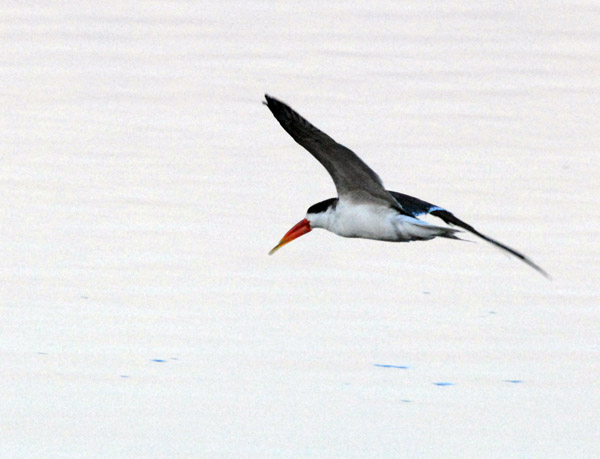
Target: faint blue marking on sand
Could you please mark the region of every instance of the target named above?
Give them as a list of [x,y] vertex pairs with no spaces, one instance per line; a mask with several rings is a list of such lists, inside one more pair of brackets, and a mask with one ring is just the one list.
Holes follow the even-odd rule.
[[382,364],[374,364],[374,366],[384,368],[388,368],[405,369],[409,369],[409,366],[400,365]]
[[454,383],[448,382],[434,382],[433,384],[437,386],[450,386],[454,385]]
[[505,382],[516,384],[524,382],[522,380],[518,380],[514,379],[516,380],[505,380]]

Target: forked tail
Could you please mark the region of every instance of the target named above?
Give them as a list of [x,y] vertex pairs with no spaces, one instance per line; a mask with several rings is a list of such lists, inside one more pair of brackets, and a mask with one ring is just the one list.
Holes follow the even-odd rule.
[[396,226],[400,237],[404,240],[429,240],[437,237],[441,237],[451,239],[462,240],[455,234],[463,231],[452,228],[437,226],[413,217],[406,217],[405,215],[401,222]]

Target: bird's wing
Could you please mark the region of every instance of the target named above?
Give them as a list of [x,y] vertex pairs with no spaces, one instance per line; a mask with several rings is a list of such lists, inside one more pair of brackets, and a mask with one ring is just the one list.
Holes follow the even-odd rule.
[[453,214],[445,209],[414,197],[400,193],[388,191],[400,204],[405,211],[414,217],[427,214],[433,215],[441,219],[447,224],[459,227],[464,229],[484,240],[507,252],[526,263],[546,277],[551,278],[546,272],[529,258],[521,253],[481,233],[470,225],[459,219]]
[[332,177],[340,199],[347,199],[357,202],[371,202],[375,201],[401,209],[396,201],[384,187],[378,175],[357,156],[354,152],[335,141],[317,128],[284,103],[265,94],[266,104],[283,128],[294,140],[308,151],[322,164]]

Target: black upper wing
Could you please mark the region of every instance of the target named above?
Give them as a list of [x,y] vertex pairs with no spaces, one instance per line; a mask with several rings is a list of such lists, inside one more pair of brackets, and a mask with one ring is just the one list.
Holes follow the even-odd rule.
[[315,157],[325,168],[331,176],[341,199],[349,199],[355,202],[367,201],[368,202],[379,201],[394,207],[398,207],[397,203],[387,190],[386,191],[379,176],[357,156],[354,152],[340,144],[321,131],[284,103],[265,94],[266,104],[280,124],[289,135]]

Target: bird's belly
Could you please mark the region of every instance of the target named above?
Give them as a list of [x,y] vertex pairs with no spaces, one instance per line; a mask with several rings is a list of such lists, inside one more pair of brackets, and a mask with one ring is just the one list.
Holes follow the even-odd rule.
[[396,222],[397,212],[390,209],[375,209],[365,206],[358,206],[345,212],[340,212],[335,222],[329,230],[340,236],[352,238],[361,238],[388,241],[396,241],[401,240],[398,236],[398,230]]
[[452,230],[431,225],[416,218],[401,214],[392,209],[384,207],[362,206],[352,206],[337,213],[335,220],[327,229],[343,237],[372,239],[377,240],[399,242],[419,240],[428,240],[438,236],[443,235]]

